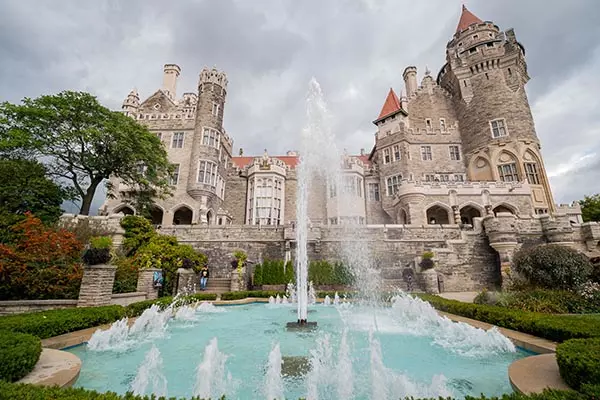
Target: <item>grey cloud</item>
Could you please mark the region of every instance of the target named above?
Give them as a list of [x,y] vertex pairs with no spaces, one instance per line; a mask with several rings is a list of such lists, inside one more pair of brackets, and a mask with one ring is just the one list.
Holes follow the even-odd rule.
[[[340,146],[357,153],[360,148],[371,149],[375,128],[371,122],[377,115],[390,86],[402,90],[402,69],[408,65],[417,65],[421,77],[427,64],[434,75],[445,61],[445,45],[454,32],[460,13],[460,3],[443,0],[423,2],[391,0],[354,0],[332,1],[259,0],[179,1],[168,4],[158,0],[132,1],[105,0],[96,2],[9,0],[0,3],[0,84],[2,100],[17,101],[21,98],[66,89],[87,90],[97,95],[108,106],[116,108],[134,85],[143,97],[152,94],[161,84],[162,64],[173,62],[183,67],[177,92],[195,91],[199,70],[205,65],[216,65],[228,73],[230,83],[225,118],[226,128],[246,154],[260,154],[265,147],[273,154],[298,147],[298,137],[304,123],[304,98],[309,80],[313,75],[319,80],[326,95]],[[590,132],[600,121],[574,93],[570,106],[547,112],[562,83],[575,77],[578,85],[585,78],[577,75],[595,65],[598,48],[600,5],[594,0],[567,2],[540,0],[472,0],[467,6],[481,18],[495,21],[503,30],[512,26],[526,49],[531,80],[528,90],[543,144],[547,168],[552,171],[571,154],[600,150],[600,142]],[[567,186],[556,178],[556,198],[563,201],[586,187],[584,181],[594,178],[594,170],[584,169]],[[586,89],[590,92],[600,90],[597,79]],[[575,113],[578,119],[572,124],[569,118]]]

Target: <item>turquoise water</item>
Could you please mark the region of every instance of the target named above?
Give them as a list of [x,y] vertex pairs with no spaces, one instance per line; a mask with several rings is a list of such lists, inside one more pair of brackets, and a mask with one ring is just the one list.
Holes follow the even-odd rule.
[[[337,398],[340,385],[350,386],[352,397],[358,399],[381,398],[398,398],[405,395],[425,396],[450,395],[461,397],[468,395],[498,395],[511,392],[507,371],[510,363],[529,354],[519,349],[511,351],[499,334],[488,334],[470,327],[443,321],[429,313],[428,306],[409,302],[389,308],[373,308],[345,305],[337,307],[318,305],[309,307],[309,320],[319,322],[315,332],[287,332],[284,323],[296,320],[296,308],[292,305],[255,304],[221,307],[201,307],[198,311],[184,316],[184,320],[170,319],[164,332],[142,332],[131,336],[124,347],[93,352],[85,344],[68,350],[82,360],[81,374],[75,386],[102,391],[126,392],[132,389],[132,383],[149,350],[155,345],[163,359],[161,371],[166,378],[168,396],[193,396],[197,377],[196,369],[203,359],[205,348],[213,338],[217,338],[219,351],[227,355],[225,375],[230,375],[227,392],[228,399],[264,399],[265,376],[269,354],[274,344],[279,343],[283,356],[308,356],[317,349],[319,340],[331,352],[333,363],[328,366],[322,352],[319,357],[327,367],[312,379],[320,399]],[[291,399],[306,396],[309,391],[307,377],[284,377],[285,397]],[[352,371],[341,376],[337,372],[337,353],[344,330],[350,349]],[[374,344],[381,346],[381,360],[373,353]],[[380,360],[385,368],[373,366]],[[384,392],[379,391],[376,385],[385,386]]]

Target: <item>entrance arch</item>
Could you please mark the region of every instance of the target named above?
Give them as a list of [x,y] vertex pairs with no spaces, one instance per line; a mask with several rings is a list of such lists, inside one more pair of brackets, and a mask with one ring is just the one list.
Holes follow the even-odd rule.
[[460,213],[461,223],[463,224],[474,225],[473,220],[473,219],[478,217],[482,217],[482,215],[481,210],[472,205],[466,205],[460,209]]
[[516,209],[508,204],[503,203],[494,207],[492,210],[494,214],[501,213],[509,213],[515,215],[516,215]]
[[213,223],[213,214],[212,210],[209,210],[206,215],[207,223],[208,225],[212,225]]
[[426,210],[427,223],[431,225],[442,224],[451,224],[450,213],[450,209],[443,206],[439,204],[435,204],[430,207]]
[[135,214],[134,210],[130,207],[125,205],[119,207],[114,210],[114,213],[117,214],[121,213],[125,215],[133,215]]
[[181,207],[177,209],[174,213],[173,220],[173,224],[176,225],[191,225],[192,223],[193,216],[193,212],[189,207],[185,206],[181,206]]
[[162,209],[159,207],[155,206],[151,208],[150,215],[150,219],[152,224],[155,225],[161,225],[163,220],[164,213]]

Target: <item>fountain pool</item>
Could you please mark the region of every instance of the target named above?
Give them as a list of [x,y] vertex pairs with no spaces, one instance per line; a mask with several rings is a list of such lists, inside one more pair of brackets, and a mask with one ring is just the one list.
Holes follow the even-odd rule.
[[[167,312],[171,319],[147,309],[147,314],[161,322],[126,331],[123,324],[115,324],[113,331],[95,335],[89,343],[68,349],[82,360],[81,374],[75,386],[104,391],[123,393],[134,390],[138,393],[190,397],[195,394],[214,398],[224,394],[233,399],[297,398],[322,399],[354,398],[359,399],[396,399],[411,395],[423,397],[437,396],[496,395],[511,392],[507,371],[509,363],[530,354],[514,347],[510,341],[496,331],[483,331],[439,317],[428,304],[401,294],[389,308],[344,303],[337,305],[312,304],[307,310],[311,318],[319,319],[319,328],[314,331],[286,331],[285,324],[298,313],[295,304],[254,304],[219,307],[203,304],[194,311]],[[106,339],[113,334],[114,340]]]

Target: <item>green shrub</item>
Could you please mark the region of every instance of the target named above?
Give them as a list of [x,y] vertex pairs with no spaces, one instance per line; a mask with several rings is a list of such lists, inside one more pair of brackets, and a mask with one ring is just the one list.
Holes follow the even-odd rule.
[[[45,400],[49,399],[56,400],[150,400],[151,396],[137,396],[130,393],[123,395],[119,395],[112,392],[101,393],[94,391],[81,388],[66,388],[62,389],[57,387],[39,386],[1,382],[0,380],[0,400],[12,400],[16,399],[39,400]],[[526,395],[522,394],[514,393],[507,394],[500,397],[494,397],[478,396],[476,397],[466,396],[464,400],[590,400],[597,399],[600,394],[599,388],[589,387],[585,393],[580,393],[573,391],[567,391],[545,390],[543,393]],[[202,400],[197,397],[192,397],[187,400]],[[164,397],[151,397],[156,400],[165,399]],[[227,400],[223,396],[220,400]],[[175,397],[171,397],[170,400],[175,400]],[[452,400],[450,397],[445,400]],[[432,399],[421,399],[424,400],[434,400]],[[436,400],[441,400],[441,398],[436,398]]]
[[354,281],[354,277],[347,267],[342,262],[337,262],[333,264],[328,261],[321,260],[319,261],[314,261],[310,262],[308,272],[308,280],[313,282],[313,285],[352,285]]
[[113,305],[109,306],[76,308],[53,310],[40,312],[10,315],[0,317],[0,330],[6,330],[14,332],[19,332],[31,334],[43,339],[75,331],[113,322],[122,318],[125,316],[125,308],[118,305]]
[[[126,317],[135,317],[141,315],[143,311],[151,307],[152,305],[157,304],[161,310],[166,308],[173,303],[175,299],[171,296],[167,296],[152,300],[146,300],[129,304],[125,309]],[[193,295],[184,296],[177,298],[177,305],[181,305],[190,304],[195,302],[208,301],[215,301],[218,295],[211,293],[198,293]]]
[[291,283],[296,283],[296,276],[293,264],[291,260],[285,264],[285,282],[286,284]]
[[587,256],[580,252],[568,247],[551,244],[527,248],[522,248],[515,255],[513,261],[513,268],[516,273],[527,281],[532,286],[550,289],[561,289],[566,290],[577,289],[588,280],[592,271],[592,265]]
[[220,295],[222,300],[235,300],[247,298],[251,297],[252,298],[268,298],[272,296],[275,297],[278,295],[281,297],[287,294],[285,292],[273,291],[240,291],[236,292],[226,292]]
[[129,293],[137,291],[137,283],[139,270],[131,258],[121,257],[117,257],[112,259],[112,264],[116,267],[115,278],[113,286],[113,293]]
[[561,290],[546,290],[538,289],[536,290],[531,290],[503,293],[499,300],[498,304],[507,307],[527,311],[546,313],[566,314],[569,313],[575,314],[584,313],[596,313],[600,312],[600,296],[595,296],[592,294],[588,299],[577,292]]
[[108,236],[98,236],[90,238],[90,244],[91,248],[98,249],[111,249],[113,242],[112,243],[112,238]]
[[121,227],[125,230],[123,244],[126,254],[130,256],[136,253],[138,249],[148,243],[153,237],[157,235],[150,221],[143,217],[139,216],[129,215],[121,219],[120,223]]
[[149,240],[146,244],[139,248],[133,259],[134,265],[139,268],[158,268],[163,270],[164,283],[160,290],[160,295],[172,295],[176,279],[176,272],[178,268],[182,267],[185,259],[197,274],[207,261],[207,257],[203,254],[195,251],[191,246],[178,244],[177,240],[174,236],[160,235],[156,235]]
[[578,339],[570,340],[557,346],[556,356],[559,367],[560,373],[565,382],[573,388],[578,389],[584,384],[600,384],[600,338],[592,339]]
[[260,286],[263,284],[262,275],[262,264],[259,264],[255,266],[255,267],[253,275],[253,285],[256,286]]
[[600,337],[600,325],[597,319],[583,315],[578,316],[545,314],[509,309],[504,307],[466,303],[458,301],[445,299],[434,295],[421,294],[418,296],[439,310],[478,320],[502,327],[519,331],[559,342],[576,338]]
[[39,338],[28,334],[5,331],[0,331],[0,380],[12,382],[20,379],[32,371],[40,356],[42,350],[41,346],[41,342]]

